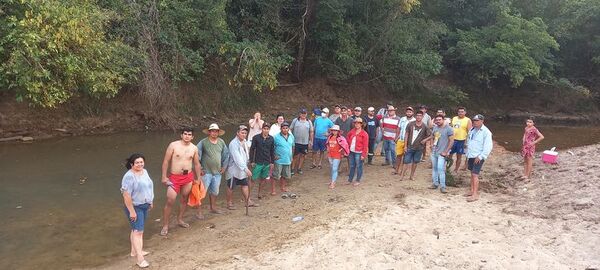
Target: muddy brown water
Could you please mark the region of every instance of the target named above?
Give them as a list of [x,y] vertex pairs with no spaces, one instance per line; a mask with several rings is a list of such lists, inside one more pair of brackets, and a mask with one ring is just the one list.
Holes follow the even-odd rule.
[[[161,211],[165,197],[165,189],[160,183],[160,166],[167,144],[180,136],[176,132],[129,132],[116,134],[97,136],[68,137],[29,143],[0,143],[0,263],[0,269],[67,269],[102,265],[117,257],[126,256],[129,251],[128,226],[122,207],[122,199],[119,189],[121,179],[125,171],[123,164],[124,159],[133,152],[142,152],[146,157],[146,167],[155,184],[155,209],[150,212],[146,228],[146,239],[156,235],[160,229],[160,223],[154,220],[161,218]],[[561,149],[600,142],[600,129],[593,127],[538,127],[547,137],[537,149],[541,150],[555,146]],[[494,123],[488,123],[496,141],[513,151],[520,151],[523,126]],[[229,128],[224,138],[228,144],[234,134]],[[194,143],[205,135],[197,132]],[[85,184],[80,184],[81,178],[86,178]],[[151,240],[146,245],[153,245]]]

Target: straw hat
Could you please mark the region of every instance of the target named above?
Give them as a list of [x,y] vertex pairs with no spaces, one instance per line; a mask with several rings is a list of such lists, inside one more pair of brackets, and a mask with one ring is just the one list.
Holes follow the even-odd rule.
[[210,130],[219,130],[219,136],[221,136],[225,134],[225,131],[219,128],[219,127],[216,123],[212,123],[208,128],[203,130],[203,133],[208,134]]
[[338,125],[334,125],[328,130],[333,131],[340,131],[340,126]]

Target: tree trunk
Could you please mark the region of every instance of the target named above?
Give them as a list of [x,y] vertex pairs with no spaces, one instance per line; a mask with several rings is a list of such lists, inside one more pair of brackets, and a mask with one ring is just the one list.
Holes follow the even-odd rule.
[[318,0],[305,0],[305,11],[301,18],[302,22],[298,42],[298,50],[296,58],[294,63],[293,70],[293,76],[292,78],[293,82],[301,82],[303,73],[305,53],[306,49],[306,41],[308,33],[308,29],[309,25],[313,20],[315,10]]

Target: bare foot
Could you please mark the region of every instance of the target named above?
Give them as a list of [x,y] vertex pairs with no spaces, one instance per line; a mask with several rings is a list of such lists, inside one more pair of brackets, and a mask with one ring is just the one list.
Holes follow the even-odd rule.
[[[142,251],[142,256],[146,256],[150,254],[150,252],[146,251]],[[137,255],[135,254],[133,252],[131,253],[130,254],[131,257],[135,257]]]
[[467,198],[467,202],[474,202],[478,200],[480,198],[477,196],[471,196]]
[[228,205],[227,208],[229,210],[236,210],[235,206],[233,205]]
[[195,215],[196,219],[200,220],[204,220],[205,218],[205,216],[203,214],[199,213],[198,213]]
[[277,195],[278,194],[274,191],[273,190],[270,194],[273,196]]
[[217,214],[222,214],[223,212],[217,209],[212,209],[211,208],[210,213]]
[[472,193],[470,192],[468,192],[462,195],[465,197],[471,197],[472,195]]
[[362,183],[358,182],[356,182],[352,185],[354,186],[355,186],[355,187],[360,185]]
[[329,189],[334,189],[335,187],[335,183],[330,183],[329,185]]
[[347,181],[343,184],[345,185],[349,185],[353,183],[351,182],[350,182]]

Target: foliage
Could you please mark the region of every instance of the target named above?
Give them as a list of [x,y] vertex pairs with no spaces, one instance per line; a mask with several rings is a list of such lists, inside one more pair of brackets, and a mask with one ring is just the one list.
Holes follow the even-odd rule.
[[49,107],[53,107],[68,100],[71,96],[83,93],[96,97],[110,97],[115,95],[124,84],[135,81],[135,75],[138,70],[134,62],[135,54],[129,47],[118,41],[109,41],[105,39],[103,31],[110,15],[88,1],[22,0],[19,2],[11,1],[12,13],[6,20],[5,33],[0,42],[3,49],[5,60],[0,67],[0,71],[3,75],[2,82],[10,90],[16,91],[17,99],[27,99],[34,104]]
[[263,43],[244,40],[241,42],[233,42],[225,44],[219,50],[220,54],[226,57],[230,66],[235,70],[233,77],[230,81],[230,85],[242,86],[245,81],[251,82],[255,90],[260,91],[265,88],[274,89],[277,85],[277,75],[279,71],[287,67],[291,62],[292,58],[285,54],[278,53],[273,49],[268,47]]
[[[16,93],[17,99],[52,108],[74,96],[113,97],[128,83],[151,103],[150,109],[162,115],[171,107],[160,105],[175,95],[173,89],[185,82],[205,82],[207,73],[224,75],[232,87],[258,91],[275,88],[281,78],[302,79],[304,73],[347,82],[377,82],[393,92],[411,96],[415,89],[422,89],[426,79],[442,72],[482,83],[498,91],[510,91],[500,86],[508,84],[520,92],[524,81],[531,91],[534,85],[550,86],[548,92],[572,95],[572,103],[582,104],[600,96],[600,0],[428,0],[301,0],[5,0],[0,2],[0,88]],[[422,91],[429,98],[458,102],[464,98],[460,89],[444,91]]]
[[454,63],[458,64],[463,71],[478,80],[489,84],[493,79],[508,79],[514,87],[518,87],[525,78],[543,79],[551,73],[555,64],[552,52],[559,49],[557,42],[546,31],[547,27],[540,18],[528,20],[509,14],[505,11],[500,14],[494,25],[471,29],[466,31],[458,30],[456,34],[456,44],[449,48],[448,53]]

